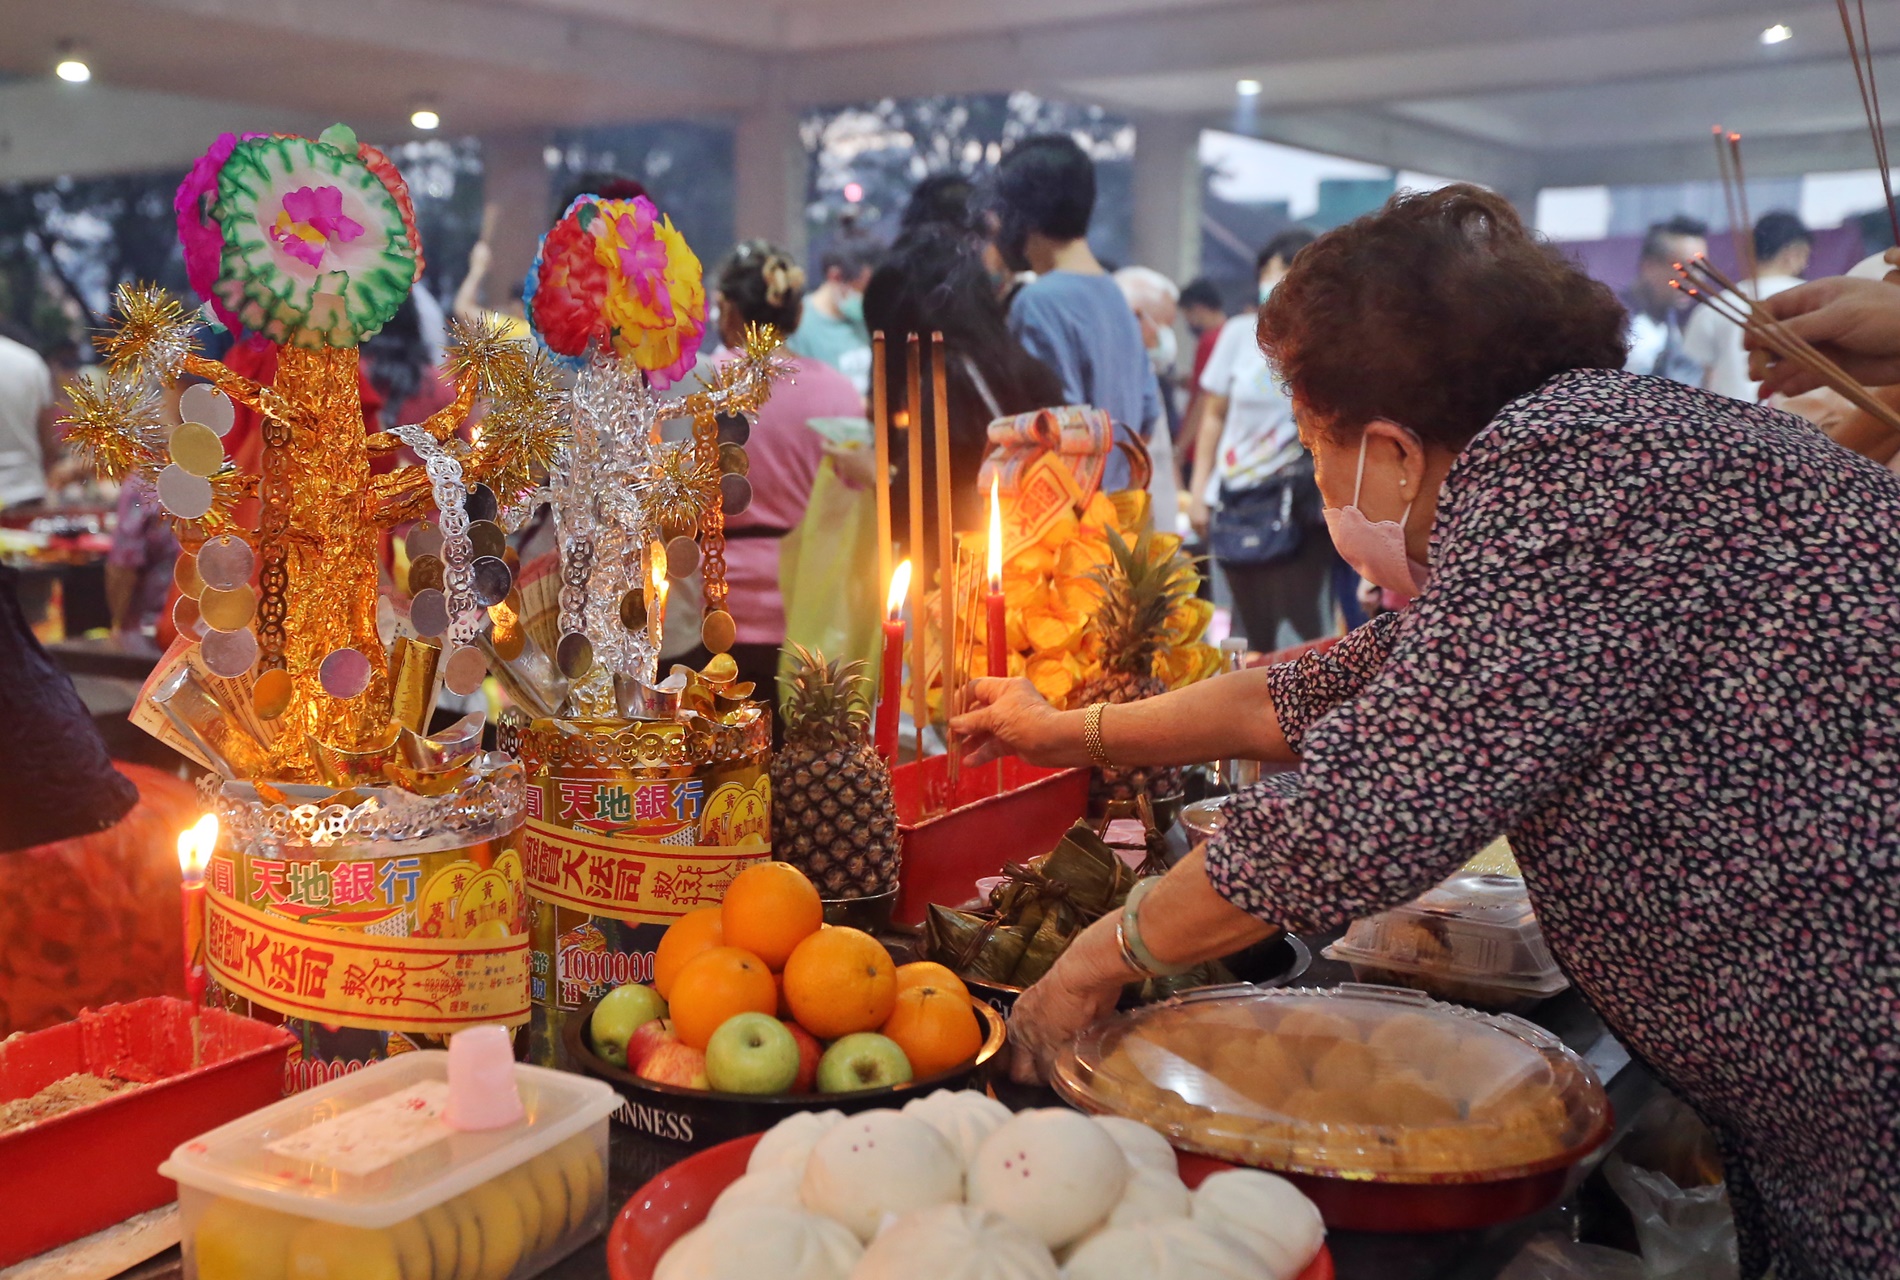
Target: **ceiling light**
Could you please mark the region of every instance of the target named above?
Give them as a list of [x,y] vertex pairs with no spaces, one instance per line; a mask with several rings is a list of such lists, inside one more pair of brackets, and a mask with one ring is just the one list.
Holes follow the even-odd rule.
[[1262,90],[1262,83],[1258,79],[1244,78],[1237,81],[1236,90],[1241,96],[1250,97],[1258,96]]
[[55,73],[60,79],[72,83],[85,83],[91,79],[91,70],[77,46],[71,41],[61,42],[58,49],[59,59],[55,67]]
[[843,188],[843,195],[846,201],[854,204],[862,201],[864,193],[861,184],[854,182],[848,182]]
[[410,118],[411,125],[419,130],[430,131],[437,129],[441,122],[439,114],[433,109],[426,107],[419,107],[412,111]]
[[1793,33],[1791,27],[1784,23],[1778,23],[1764,29],[1760,35],[1760,42],[1765,45],[1772,45],[1784,42],[1792,38]]

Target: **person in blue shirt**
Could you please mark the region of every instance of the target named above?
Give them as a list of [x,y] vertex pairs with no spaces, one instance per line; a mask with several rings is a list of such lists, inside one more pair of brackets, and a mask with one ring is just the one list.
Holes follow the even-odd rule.
[[[1092,253],[1086,239],[1096,197],[1094,163],[1073,139],[1055,134],[1025,138],[1002,159],[989,185],[988,204],[994,219],[996,248],[1012,271],[1036,271],[1036,278],[1018,291],[1010,304],[1009,327],[1027,350],[1050,367],[1062,381],[1065,402],[1092,404],[1145,440],[1162,414],[1159,388],[1138,323],[1116,283]],[[1118,452],[1111,455],[1102,487],[1109,491],[1127,487],[1129,475],[1126,459]]]

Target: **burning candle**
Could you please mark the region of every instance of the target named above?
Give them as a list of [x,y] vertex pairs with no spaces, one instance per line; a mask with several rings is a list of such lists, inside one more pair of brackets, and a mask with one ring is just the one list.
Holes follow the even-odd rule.
[[998,477],[993,473],[992,479],[987,556],[986,635],[987,671],[988,676],[1000,678],[1008,675],[1006,612],[1002,581],[1003,545]]
[[883,631],[882,667],[875,730],[875,747],[880,756],[893,766],[897,763],[899,710],[902,692],[903,649],[905,629],[901,614],[908,591],[912,572],[911,560],[907,559],[899,563],[891,575]]
[[177,848],[181,872],[181,890],[184,943],[184,969],[188,998],[194,1007],[202,1003],[206,981],[201,955],[204,935],[204,871],[218,838],[218,822],[216,816],[208,814],[178,836]]

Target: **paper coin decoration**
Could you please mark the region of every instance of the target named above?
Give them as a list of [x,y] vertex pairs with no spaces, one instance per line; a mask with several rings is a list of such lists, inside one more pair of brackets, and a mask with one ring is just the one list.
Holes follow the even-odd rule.
[[209,630],[199,644],[204,663],[214,673],[225,678],[237,678],[248,672],[256,661],[258,646],[254,633],[248,628],[228,631],[222,630]]
[[205,586],[220,590],[230,590],[248,584],[254,566],[255,558],[250,547],[244,540],[228,534],[209,539],[201,547],[196,558],[196,572]]
[[168,449],[171,461],[184,471],[194,476],[209,477],[217,473],[225,463],[223,444],[217,433],[204,424],[187,421],[174,428],[168,439]]
[[350,647],[343,647],[330,651],[319,665],[319,681],[327,694],[341,700],[349,700],[361,695],[368,687],[372,671],[370,661],[362,652]]
[[412,561],[427,557],[440,557],[443,545],[443,534],[437,525],[429,521],[422,521],[412,527],[405,539],[405,550]]
[[720,443],[729,443],[742,446],[748,442],[751,428],[749,420],[742,414],[721,414],[716,418],[717,430],[717,438]]
[[473,576],[473,591],[476,603],[485,609],[503,601],[513,587],[513,576],[504,561],[495,556],[482,556],[474,560],[471,568]]
[[443,561],[435,555],[423,555],[411,561],[408,572],[408,585],[412,596],[429,589],[441,591],[445,584],[445,566]]
[[556,665],[565,677],[571,680],[579,679],[590,672],[595,662],[591,642],[584,633],[570,632],[560,637],[556,649]]
[[749,458],[744,448],[736,443],[726,442],[718,446],[718,457],[719,467],[722,473],[744,476],[749,472]]
[[665,543],[667,577],[677,580],[686,578],[698,569],[701,557],[699,544],[692,537],[677,537]]
[[257,598],[252,588],[245,584],[232,589],[222,590],[207,586],[198,601],[200,614],[207,625],[217,631],[232,632],[248,626],[256,614]]
[[294,690],[294,685],[288,673],[281,669],[269,669],[259,674],[253,688],[253,706],[259,716],[266,720],[275,720],[287,710]]
[[701,639],[706,648],[714,654],[726,654],[736,641],[736,625],[731,615],[723,610],[714,610],[707,613],[702,622]]
[[207,384],[195,384],[182,391],[179,407],[181,418],[188,422],[203,424],[219,437],[226,435],[234,424],[236,407],[224,394]]
[[486,661],[478,649],[471,646],[458,646],[449,653],[444,670],[444,685],[456,694],[466,696],[478,692],[487,674]]
[[173,462],[160,472],[157,483],[160,502],[168,513],[182,520],[199,520],[211,510],[213,497],[212,486],[208,479],[188,472]]
[[741,514],[748,508],[752,499],[752,488],[746,476],[739,474],[726,474],[721,477],[720,486],[722,509],[725,515],[729,517]]
[[464,509],[471,522],[493,522],[498,514],[498,502],[494,491],[487,484],[477,484],[470,489],[464,504]]
[[196,557],[188,553],[183,553],[177,558],[174,568],[174,583],[183,597],[195,598],[204,590],[205,584],[201,576]]
[[172,608],[172,618],[175,629],[182,635],[199,638],[205,630],[200,616],[198,600],[190,595],[181,595]]
[[447,599],[439,588],[426,588],[416,592],[412,598],[410,608],[410,621],[420,635],[430,638],[438,637],[447,632],[450,622]]
[[467,533],[475,557],[501,557],[506,548],[506,535],[499,525],[491,520],[470,522]]
[[648,612],[643,591],[636,588],[624,593],[619,603],[618,613],[622,624],[629,632],[639,632],[646,628],[648,620]]

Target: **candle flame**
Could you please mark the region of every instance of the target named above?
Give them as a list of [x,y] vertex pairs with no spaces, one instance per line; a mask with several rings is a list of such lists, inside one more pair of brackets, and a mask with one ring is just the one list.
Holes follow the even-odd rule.
[[1001,591],[1002,577],[1002,523],[1000,509],[999,478],[993,472],[990,499],[989,538],[987,558],[987,572],[989,588],[992,592]]
[[896,566],[892,573],[887,600],[887,616],[894,621],[899,615],[908,592],[912,573],[912,565],[910,559],[905,559]]
[[177,842],[177,850],[181,871],[189,876],[201,876],[217,843],[219,832],[218,820],[214,814],[205,814],[191,827],[180,833]]

